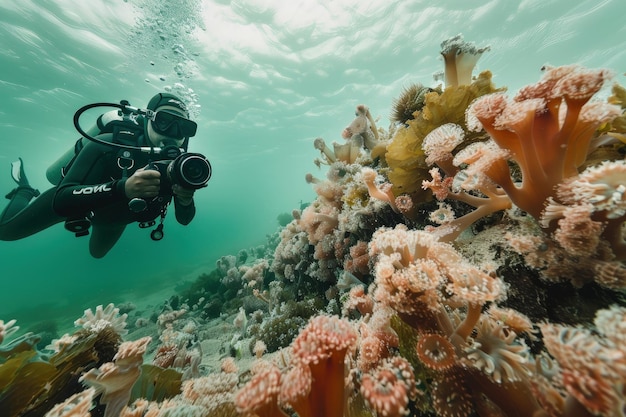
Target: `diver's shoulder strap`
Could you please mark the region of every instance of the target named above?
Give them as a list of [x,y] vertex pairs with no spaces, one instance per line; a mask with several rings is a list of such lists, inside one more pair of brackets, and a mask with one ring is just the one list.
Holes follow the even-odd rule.
[[100,116],[97,121],[97,126],[101,133],[110,133],[113,135],[112,142],[125,145],[135,146],[139,146],[141,142],[144,133],[143,118],[139,117],[132,119],[124,118],[115,111],[108,112]]

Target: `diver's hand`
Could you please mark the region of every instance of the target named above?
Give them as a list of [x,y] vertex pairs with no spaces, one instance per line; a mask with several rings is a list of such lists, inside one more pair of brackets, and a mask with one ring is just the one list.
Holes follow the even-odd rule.
[[158,195],[160,188],[160,179],[161,173],[157,170],[151,169],[147,169],[144,167],[136,171],[126,180],[125,187],[125,191],[127,198],[131,199],[136,198],[150,198],[155,197]]
[[195,190],[185,188],[175,183],[172,187],[172,191],[174,195],[177,199],[180,204],[184,206],[188,206],[193,202],[193,198]]

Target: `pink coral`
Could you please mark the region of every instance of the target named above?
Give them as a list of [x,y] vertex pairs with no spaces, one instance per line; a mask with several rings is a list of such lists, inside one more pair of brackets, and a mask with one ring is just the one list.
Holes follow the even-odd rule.
[[410,195],[406,194],[402,194],[395,198],[395,205],[400,213],[409,219],[415,220],[417,213],[417,204],[414,203]]
[[523,339],[518,339],[516,332],[487,315],[482,318],[476,328],[476,335],[471,343],[466,349],[467,363],[487,374],[497,383],[516,381],[529,376],[530,372],[527,366],[529,353]]
[[[554,199],[550,200],[543,214],[546,225],[552,220],[566,217],[566,213],[571,219],[573,213],[578,212],[584,207],[588,215],[588,227],[585,236],[586,240],[601,239],[608,241],[616,257],[621,260],[626,259],[626,246],[623,229],[626,219],[626,187],[623,180],[626,175],[626,161],[605,161],[599,165],[588,168],[579,175],[571,180],[558,185],[557,190],[557,195],[563,206],[559,208],[559,204]],[[559,224],[559,229],[569,225],[570,221],[565,220],[568,223]],[[579,219],[577,223],[581,224],[583,220]]]
[[117,353],[114,357],[114,361],[106,363],[97,368],[92,369],[81,376],[80,381],[96,388],[96,393],[102,393],[100,400],[100,404],[106,404],[106,409],[104,417],[113,417],[118,416],[130,398],[131,389],[133,385],[139,377],[141,372],[140,367],[143,362],[143,355],[152,338],[145,337],[136,341],[122,343],[119,348]]
[[437,165],[449,176],[453,176],[458,169],[452,163],[453,157],[452,152],[463,140],[465,135],[464,130],[458,125],[451,123],[447,123],[431,131],[423,140],[422,147],[427,157],[425,162],[429,165]]
[[558,226],[554,234],[554,238],[560,245],[564,249],[570,254],[574,256],[587,256],[595,254],[600,243],[600,236],[604,227],[601,222],[592,220],[590,211],[588,206],[576,205],[578,206],[566,206],[563,212],[563,217],[557,221]]
[[114,306],[111,302],[103,310],[102,305],[97,305],[95,313],[90,309],[85,310],[83,317],[76,320],[74,324],[79,327],[81,327],[93,333],[97,333],[101,330],[107,327],[111,328],[120,335],[124,335],[128,333],[127,328],[125,330],[127,314],[119,314],[119,309]]
[[457,362],[457,357],[454,347],[447,337],[436,333],[426,333],[421,335],[416,347],[416,353],[421,362],[428,368],[439,371],[444,371],[452,368]]
[[89,388],[79,393],[72,395],[63,402],[56,405],[46,413],[45,417],[91,417],[91,413],[89,411],[92,406],[92,401],[95,394],[95,388]]
[[330,234],[338,225],[338,218],[337,220],[338,211],[333,207],[326,205],[322,205],[312,204],[304,209],[298,222],[299,226],[305,231],[306,231],[309,239],[309,243],[316,245],[326,236]]
[[282,374],[276,366],[273,365],[254,375],[250,381],[242,389],[238,391],[235,397],[235,402],[238,412],[261,417],[270,417],[287,416],[278,406],[278,396],[280,392]]
[[346,397],[346,355],[354,346],[357,340],[357,333],[349,322],[336,316],[317,316],[312,318],[292,343],[290,368],[284,373],[279,370],[277,366],[269,363],[260,367],[255,375],[235,396],[235,403],[239,412],[261,416],[273,417],[285,415],[281,407],[293,410],[303,417],[343,417]]
[[[485,304],[499,301],[505,290],[501,280],[469,262],[449,244],[438,241],[434,236],[422,231],[409,230],[402,224],[393,229],[381,228],[375,232],[370,245],[370,254],[375,260],[374,298],[377,302],[374,312],[380,305],[392,308],[402,320],[417,331],[419,339],[415,348],[418,358],[436,374],[433,392],[435,409],[443,416],[468,415],[474,406],[488,407],[487,402],[507,416],[529,416],[539,409],[539,404],[527,396],[529,392],[527,363],[528,353],[526,346],[515,330],[526,332],[528,328],[523,319],[503,312],[487,314],[483,310]],[[449,387],[455,385],[456,397],[451,401]],[[509,320],[510,325],[494,320],[495,316]]]
[[442,179],[441,174],[436,168],[430,170],[432,181],[423,181],[422,188],[431,190],[438,200],[448,199],[457,200],[477,208],[461,217],[452,219],[444,223],[446,228],[440,228],[437,233],[444,241],[451,241],[455,239],[466,229],[477,220],[494,212],[510,208],[511,202],[508,196],[497,186],[492,177],[501,178],[505,183],[513,185],[506,159],[506,152],[498,148],[491,142],[480,142],[470,145],[457,153],[453,160],[454,165],[470,164],[467,168],[459,172],[453,177]]
[[357,241],[357,243],[349,248],[349,257],[345,260],[344,265],[344,269],[352,273],[361,275],[368,275],[370,271],[369,264],[369,260],[368,247],[367,242],[363,241]]
[[562,383],[566,390],[565,404],[576,402],[587,410],[588,415],[614,416],[623,414],[623,388],[626,381],[626,359],[623,352],[626,317],[626,310],[621,306],[598,311],[595,321],[597,333],[581,328],[572,328],[551,324],[540,325],[547,349],[562,368],[562,381],[552,381],[556,384]]

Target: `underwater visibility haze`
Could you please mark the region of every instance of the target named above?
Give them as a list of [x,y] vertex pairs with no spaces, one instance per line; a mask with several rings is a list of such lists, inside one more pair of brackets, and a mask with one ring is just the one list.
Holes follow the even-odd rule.
[[[550,99],[522,88],[552,76],[556,83],[567,77],[553,68],[575,64],[598,76],[594,99],[613,106],[597,118],[598,125],[580,135],[608,140],[613,147],[594,162],[624,158],[626,93],[611,88],[626,85],[626,2],[624,0],[25,0],[0,2],[0,189],[2,196],[16,187],[9,173],[11,162],[22,157],[30,184],[42,192],[49,188],[47,170],[80,136],[73,127],[74,112],[87,103],[127,101],[142,109],[156,92],[171,92],[185,100],[199,129],[188,150],[206,155],[214,169],[207,187],[195,192],[196,216],[189,226],[179,226],[171,212],[165,220],[163,241],[150,240],[150,230],[130,224],[117,244],[102,260],[89,256],[88,237],[75,237],[61,223],[23,240],[0,243],[0,345],[3,339],[3,323],[16,319],[23,332],[43,321],[57,321],[64,332],[86,310],[111,303],[153,308],[154,317],[138,317],[131,326],[136,341],[157,324],[164,344],[164,323],[176,323],[176,311],[205,308],[206,318],[235,315],[234,329],[240,332],[217,354],[237,359],[264,340],[270,353],[291,341],[272,343],[260,336],[283,286],[297,286],[291,295],[320,301],[306,307],[358,319],[369,318],[364,300],[395,311],[390,320],[400,351],[418,372],[435,382],[428,387],[406,380],[404,396],[421,415],[469,415],[471,409],[480,410],[476,392],[464,393],[466,414],[445,414],[443,404],[418,405],[424,392],[436,399],[444,387],[475,383],[509,416],[518,415],[496,400],[502,381],[541,391],[538,381],[528,384],[521,362],[490,370],[490,363],[477,365],[481,344],[456,347],[465,356],[455,364],[471,362],[479,371],[448,381],[435,365],[416,368],[402,341],[413,326],[423,347],[437,332],[477,319],[466,328],[448,335],[453,345],[463,338],[486,336],[486,306],[503,302],[505,285],[495,281],[496,270],[530,271],[539,283],[540,269],[552,286],[556,275],[574,273],[572,289],[594,281],[596,309],[622,304],[623,281],[591,277],[608,263],[615,275],[625,274],[622,231],[626,169],[610,175],[618,208],[596,223],[575,223],[572,234],[595,230],[598,238],[586,248],[568,249],[562,241],[564,232],[549,221],[566,216],[566,205],[589,208],[559,186],[583,170],[582,157],[575,155],[574,171],[566,168],[554,179],[532,182],[539,191],[527,192],[539,165],[556,176],[544,160],[552,156],[556,162],[567,145],[529,157],[525,148],[502,149],[507,139],[499,123],[520,127],[520,121],[490,122],[484,113],[502,111],[505,101],[478,101],[465,124],[465,107],[460,101],[496,92],[493,97],[530,97],[528,106],[539,106]],[[430,253],[428,266],[459,262],[471,271],[480,269],[488,293],[478,304],[452,280],[439,300],[449,311],[460,308],[443,329],[422,329],[402,310],[402,301],[384,299],[387,272],[417,261],[407,252],[385,259],[409,241],[415,245],[406,251],[416,251],[430,244],[443,260]],[[425,106],[424,94],[445,94],[451,85],[441,48],[447,39],[480,49],[468,95]],[[557,272],[543,254],[530,259],[529,241],[522,240],[532,221],[537,235],[554,237],[585,272]],[[483,220],[474,232],[516,226],[494,239],[488,258],[506,258],[499,266],[470,266],[460,259],[488,263],[484,253],[460,237],[458,253],[451,244],[466,227],[459,219]],[[469,140],[486,142],[489,133],[493,147],[455,149],[455,168],[437,159],[444,144],[428,145],[424,136],[447,122],[462,124],[440,134],[451,136],[467,133]],[[251,301],[222,300],[209,314],[205,294],[192,293],[209,282],[219,282],[227,293],[262,301],[265,319],[254,313]],[[358,330],[347,325],[347,320],[308,322],[311,331],[331,328],[345,337],[339,350],[348,352],[373,319]],[[534,344],[538,321],[561,317],[568,308],[592,322],[595,312],[570,304],[533,318],[536,330],[514,328],[538,353],[542,348]],[[459,200],[472,206],[478,194],[492,204],[484,216],[470,210],[449,215]],[[348,296],[347,275],[373,285],[359,303]],[[424,89],[404,120],[398,116],[398,105],[417,84]],[[348,143],[357,135],[359,159],[331,152],[333,142]],[[611,415],[608,399],[602,408],[578,399],[588,413],[554,415]],[[541,325],[551,354],[555,355],[558,330]],[[356,382],[365,404],[373,404],[366,376]],[[99,114],[111,108],[90,109],[81,119],[87,129]],[[608,312],[595,321],[600,330],[593,337],[608,335]],[[237,412],[251,411],[244,393],[237,397]],[[427,240],[413,228],[434,231],[441,243]],[[419,208],[417,213],[388,197],[390,192]],[[542,397],[519,413],[548,408]],[[173,316],[155,319],[166,300]],[[359,368],[373,372],[379,364],[364,365],[362,354],[357,361]],[[508,299],[531,297],[515,286]],[[111,306],[97,312],[107,318],[119,313]],[[506,181],[498,182],[495,167],[506,171]],[[510,328],[497,336],[513,343]],[[155,333],[148,351],[153,355],[159,338]],[[492,158],[478,169],[478,154]],[[87,330],[91,312],[78,322]],[[488,171],[489,180],[481,182],[478,170]],[[340,416],[327,409],[312,415]],[[457,105],[458,120],[446,119]],[[552,239],[541,250],[557,250]],[[529,214],[524,221],[512,204]],[[379,144],[367,145],[373,133]],[[448,345],[438,341],[443,356]],[[447,223],[459,229],[453,232],[445,229]],[[329,151],[319,149],[321,137]]]
[[170,88],[190,103],[199,134],[191,139],[190,150],[206,154],[213,166],[213,176],[207,188],[196,193],[198,214],[191,225],[183,228],[168,218],[163,241],[151,242],[147,232],[130,225],[117,246],[102,260],[89,259],[86,238],[75,238],[60,225],[18,242],[0,242],[3,283],[0,301],[4,313],[27,307],[87,306],[94,299],[116,301],[120,293],[167,287],[186,275],[214,262],[218,257],[264,242],[266,234],[277,230],[276,216],[311,200],[314,194],[303,179],[308,172],[315,173],[313,140],[342,141],[339,134],[352,118],[355,106],[364,102],[382,127],[387,128],[392,101],[411,83],[436,84],[432,74],[443,71],[439,43],[461,32],[466,40],[492,47],[481,59],[477,69],[491,69],[496,83],[513,90],[536,80],[543,65],[578,64],[615,69],[622,76],[626,61],[625,30],[620,18],[625,6],[619,0],[572,4],[565,1],[519,1],[419,2],[296,1],[292,2],[248,1],[222,2],[187,0],[178,2],[118,1],[4,2],[1,6],[0,36],[2,40],[0,88],[2,92],[0,165],[5,166],[0,185],[7,193],[14,187],[9,175],[10,163],[22,156],[32,185],[42,191],[49,187],[44,171],[80,137],[71,124],[75,110],[88,103],[128,101],[141,108],[154,93]]

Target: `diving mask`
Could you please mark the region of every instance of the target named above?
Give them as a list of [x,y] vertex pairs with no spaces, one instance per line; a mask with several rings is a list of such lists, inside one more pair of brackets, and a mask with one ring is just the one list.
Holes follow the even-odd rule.
[[197,129],[197,124],[193,121],[186,118],[175,112],[163,109],[165,110],[158,110],[150,115],[148,116],[150,121],[155,132],[171,138],[193,137],[196,133]]

